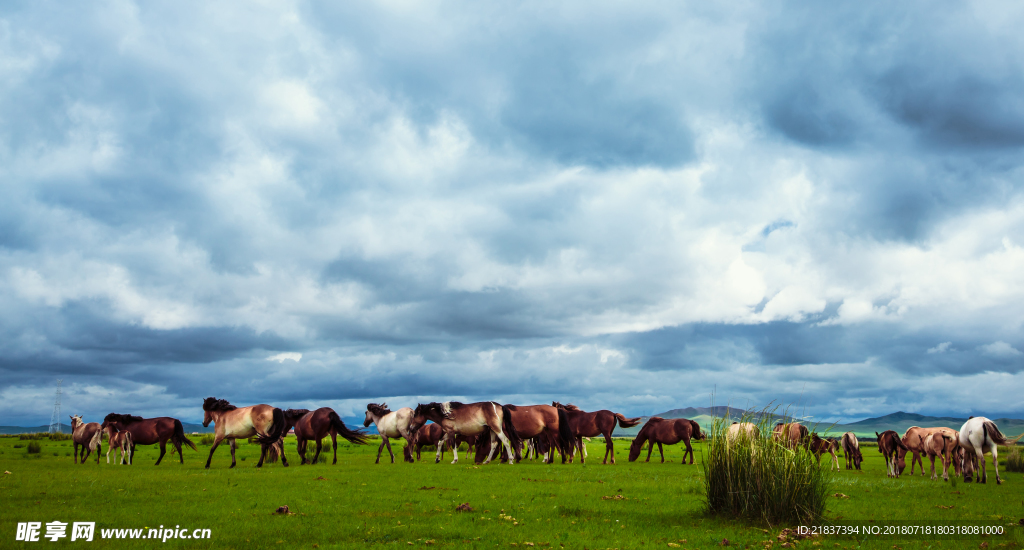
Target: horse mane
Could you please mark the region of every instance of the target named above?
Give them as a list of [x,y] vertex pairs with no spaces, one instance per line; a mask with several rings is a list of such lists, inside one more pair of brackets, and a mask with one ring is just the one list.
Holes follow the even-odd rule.
[[460,402],[454,401],[450,401],[439,404],[439,408],[443,416],[450,418],[453,411],[460,408],[464,406],[464,404]]
[[300,418],[306,414],[307,414],[311,411],[308,409],[288,409],[283,411],[286,417],[293,418]]
[[367,410],[373,414],[380,416],[388,415],[391,411],[387,407],[386,403],[377,404],[373,403],[369,403],[367,406]]
[[213,397],[209,397],[204,400],[203,407],[203,411],[228,411],[237,409],[237,407],[231,404],[226,400]]
[[578,411],[583,410],[571,403],[570,403],[563,406],[567,410]]
[[139,416],[135,416],[127,414],[109,413],[104,419],[104,423],[113,422],[119,422],[126,425],[131,423],[143,421],[144,419]]
[[506,407],[510,410],[513,411],[518,410],[518,406],[509,404],[507,405],[503,405]]

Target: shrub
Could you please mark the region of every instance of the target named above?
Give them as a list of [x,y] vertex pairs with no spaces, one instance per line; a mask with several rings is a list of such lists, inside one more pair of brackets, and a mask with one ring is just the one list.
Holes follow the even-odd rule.
[[1008,454],[1006,460],[1006,469],[1010,472],[1024,472],[1024,456],[1021,455],[1020,448],[1015,446]]
[[41,445],[36,441],[31,441],[27,446],[27,453],[32,454],[37,454],[41,452]]
[[745,417],[739,421],[756,423],[761,433],[759,437],[743,439],[727,444],[725,434],[731,423],[721,418],[715,420],[709,433],[702,466],[704,475],[705,507],[708,513],[742,517],[771,524],[810,524],[820,521],[825,511],[828,498],[835,480],[826,461],[819,465],[811,454],[802,447],[790,450],[772,440],[773,411],[764,410],[755,417]]
[[215,439],[214,434],[203,434],[199,440],[199,445],[210,446],[214,443]]
[[71,434],[59,433],[49,433],[48,438],[52,441],[62,441],[69,440],[73,437]]
[[19,440],[37,440],[41,439],[44,434],[20,434],[19,436]]

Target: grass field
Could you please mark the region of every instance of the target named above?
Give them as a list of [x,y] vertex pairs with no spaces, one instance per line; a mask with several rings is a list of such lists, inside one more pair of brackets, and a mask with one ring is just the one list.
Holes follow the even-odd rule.
[[[91,548],[210,548],[360,548],[365,547],[562,548],[721,548],[723,538],[734,548],[782,547],[777,537],[783,526],[756,525],[703,514],[700,465],[679,465],[682,447],[666,447],[666,463],[627,463],[628,440],[616,440],[618,465],[600,465],[603,444],[590,443],[591,464],[544,465],[532,460],[512,466],[500,464],[476,466],[462,453],[459,465],[433,463],[433,454],[416,464],[395,463],[373,464],[376,447],[339,444],[337,465],[298,466],[292,438],[286,448],[293,465],[270,464],[257,471],[258,446],[240,442],[238,467],[231,471],[229,448],[219,447],[209,471],[203,468],[210,447],[199,445],[199,453],[186,449],[184,466],[170,454],[156,467],[157,447],[139,447],[133,467],[102,464],[73,465],[70,441],[40,441],[41,453],[27,454],[27,441],[0,437],[0,472],[0,500],[0,548],[48,546],[54,543],[42,537],[38,543],[15,542],[17,522],[46,522],[68,522],[68,537],[56,543]],[[855,520],[867,523],[997,521],[1008,529],[1005,536],[955,539],[866,537],[804,539],[796,548],[1019,548],[1024,540],[1018,521],[1024,518],[1024,477],[1004,471],[1004,485],[952,484],[916,476],[887,480],[882,459],[874,447],[866,447],[863,472],[840,471],[827,513],[830,519]],[[102,540],[101,529],[147,529],[162,526],[212,530],[209,540]],[[95,541],[69,541],[73,521],[96,521]],[[276,515],[274,510],[285,504],[294,515]],[[455,511],[466,502],[474,511]]]

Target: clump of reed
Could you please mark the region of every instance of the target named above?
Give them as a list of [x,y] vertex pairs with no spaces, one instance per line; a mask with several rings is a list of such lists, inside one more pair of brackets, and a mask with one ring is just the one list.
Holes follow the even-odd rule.
[[1011,451],[1007,454],[1006,461],[1006,470],[1010,472],[1024,472],[1024,458],[1020,451],[1020,447],[1014,446]]
[[744,416],[739,422],[751,422],[758,427],[760,434],[754,437],[742,437],[731,442],[726,440],[726,433],[732,422],[724,418],[715,419],[709,431],[702,464],[704,477],[705,505],[707,513],[737,516],[771,525],[786,524],[811,524],[820,521],[824,515],[828,498],[833,489],[834,477],[825,463],[818,464],[811,453],[801,445],[793,451],[773,440],[772,433],[776,418],[775,411],[765,409],[758,413]]

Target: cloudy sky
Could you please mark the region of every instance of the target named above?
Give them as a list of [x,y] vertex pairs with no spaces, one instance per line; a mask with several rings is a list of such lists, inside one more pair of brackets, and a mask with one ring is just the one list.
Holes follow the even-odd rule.
[[110,411],[200,419],[202,397],[293,407],[330,405],[348,417],[385,398],[393,407],[449,399],[534,403],[558,400],[638,415],[708,404],[793,404],[817,419],[859,419],[901,410],[931,414],[1024,415],[1024,34],[1024,5],[1004,2],[811,5],[802,2],[526,3],[105,2],[69,3],[30,1],[0,8],[0,424],[39,425],[49,421],[57,378],[64,378],[63,410],[93,420]]

